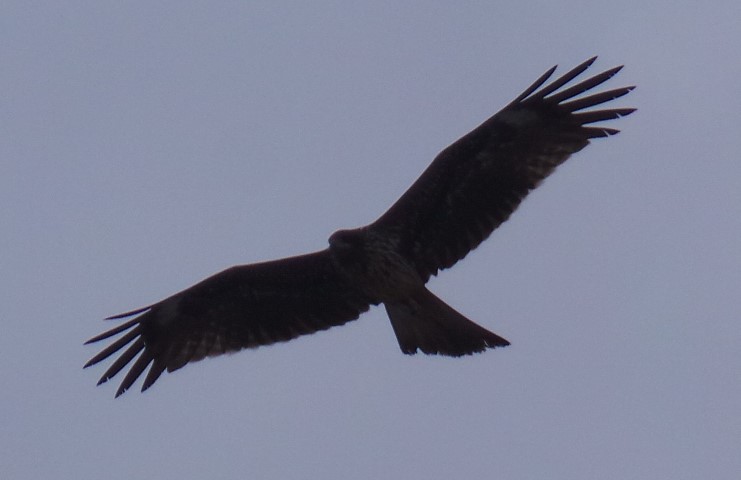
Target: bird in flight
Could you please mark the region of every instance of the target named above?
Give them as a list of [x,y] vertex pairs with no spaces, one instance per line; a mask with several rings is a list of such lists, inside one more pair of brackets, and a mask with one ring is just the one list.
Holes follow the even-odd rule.
[[624,87],[581,96],[614,76],[623,67],[616,67],[567,86],[594,63],[595,56],[543,87],[557,67],[548,70],[503,109],[441,152],[404,194],[376,221],[360,228],[336,231],[329,238],[329,247],[313,253],[261,263],[231,267],[161,301],[108,319],[133,318],[89,340],[87,344],[121,335],[84,365],[87,369],[127,347],[100,378],[98,385],[108,381],[133,361],[115,395],[125,393],[149,366],[141,391],[148,389],[166,369],[168,373],[204,358],[289,340],[350,322],[374,305],[383,303],[402,352],[460,356],[509,345],[508,341],[466,318],[428,290],[425,286],[430,277],[465,257],[514,212],[525,196],[572,154],[586,147],[591,139],[615,135],[619,130],[594,124],[631,114],[634,108],[589,109],[627,95],[634,87]]

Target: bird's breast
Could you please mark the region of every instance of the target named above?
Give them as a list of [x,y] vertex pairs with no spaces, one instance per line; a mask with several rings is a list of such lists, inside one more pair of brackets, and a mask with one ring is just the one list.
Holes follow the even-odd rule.
[[402,298],[407,298],[412,292],[417,291],[424,286],[424,282],[414,267],[403,255],[399,253],[398,244],[391,235],[380,235],[375,232],[365,232],[363,241],[355,243],[352,249],[346,249],[333,256],[337,268],[346,279],[368,295],[382,302]]

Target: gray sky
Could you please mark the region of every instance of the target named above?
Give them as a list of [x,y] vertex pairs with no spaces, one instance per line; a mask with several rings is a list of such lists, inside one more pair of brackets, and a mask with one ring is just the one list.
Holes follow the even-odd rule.
[[[630,479],[735,479],[741,470],[741,242],[741,183],[740,2],[642,2],[520,2],[509,8],[498,2],[303,2],[5,2],[0,23],[0,282],[3,334],[0,338],[0,470],[5,478],[157,478],[366,479],[389,478]],[[108,326],[101,318],[154,302],[229,266],[323,249],[332,230],[365,224],[384,211],[424,169],[437,152],[505,105],[553,63],[565,70],[594,54],[600,55],[594,73],[623,62],[627,66],[608,86],[639,85],[621,104],[640,111],[614,124],[624,133],[586,148],[550,177],[489,240],[457,266],[431,281],[430,288],[462,313],[513,342],[511,347],[464,359],[402,356],[384,312],[376,308],[349,325],[295,341],[201,362],[164,377],[143,396],[136,389],[113,401],[116,382],[95,388],[104,365],[83,371],[80,366],[99,349],[81,343]]]

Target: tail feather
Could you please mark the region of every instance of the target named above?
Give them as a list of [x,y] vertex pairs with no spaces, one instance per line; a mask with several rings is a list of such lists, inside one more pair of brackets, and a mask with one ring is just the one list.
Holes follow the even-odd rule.
[[508,341],[471,321],[424,288],[418,293],[403,302],[384,304],[401,349],[406,354],[414,354],[419,350],[427,354],[437,354],[451,356],[459,356],[471,354],[491,348],[510,345]]

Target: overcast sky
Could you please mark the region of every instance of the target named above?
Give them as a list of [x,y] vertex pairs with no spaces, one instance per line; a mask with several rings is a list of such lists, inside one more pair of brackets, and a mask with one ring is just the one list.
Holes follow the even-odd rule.
[[[5,1],[0,18],[0,320],[0,474],[7,479],[69,478],[358,479],[399,478],[608,479],[737,479],[741,468],[741,141],[740,1],[712,2],[624,2],[416,2],[116,2]],[[527,199],[512,218],[464,261],[431,281],[429,288],[460,312],[513,342],[510,347],[463,359],[402,355],[383,309],[375,308],[352,324],[287,343],[200,362],[163,377],[144,395],[136,387],[114,401],[116,382],[94,387],[107,364],[83,370],[82,364],[99,350],[82,342],[112,325],[101,318],[157,301],[227,267],[319,250],[333,230],[367,224],[389,207],[441,149],[500,109],[554,63],[562,72],[596,53],[594,73],[621,63],[627,67],[606,86],[639,85],[620,105],[638,107],[638,112],[613,124],[622,134],[593,144],[572,158]]]

